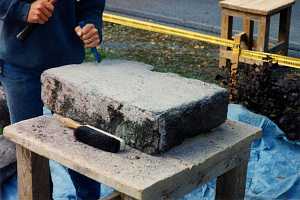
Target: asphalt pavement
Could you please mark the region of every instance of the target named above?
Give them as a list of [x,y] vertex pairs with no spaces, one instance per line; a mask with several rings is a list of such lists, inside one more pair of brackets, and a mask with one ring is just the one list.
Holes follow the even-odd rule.
[[[121,0],[108,0],[106,10],[140,18],[147,18],[159,22],[187,28],[218,35],[220,32],[220,15],[219,0]],[[290,45],[291,53],[297,56],[300,55],[300,0],[296,0],[296,3],[293,8],[292,20],[291,24]],[[276,15],[271,18],[271,38],[277,38],[279,17],[280,16]],[[234,22],[234,30],[241,30],[241,20],[237,18]]]

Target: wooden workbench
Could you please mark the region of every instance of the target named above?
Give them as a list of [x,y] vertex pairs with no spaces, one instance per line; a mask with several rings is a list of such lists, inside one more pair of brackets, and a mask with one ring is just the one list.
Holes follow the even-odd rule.
[[[72,131],[63,127],[53,118],[44,116],[22,122],[5,128],[5,136],[17,144],[19,195],[19,200],[44,200],[50,198],[49,181],[49,170],[48,159],[54,160],[76,171],[113,188],[122,194],[122,199],[141,199],[146,200],[175,199],[184,195],[213,178],[218,176],[216,199],[239,199],[244,197],[245,182],[251,141],[260,137],[260,129],[255,128],[238,122],[229,121],[210,132],[187,140],[181,145],[159,156],[148,155],[128,147],[125,152],[117,154],[108,153],[77,142],[73,136]],[[121,199],[121,197],[115,197],[112,199]]]

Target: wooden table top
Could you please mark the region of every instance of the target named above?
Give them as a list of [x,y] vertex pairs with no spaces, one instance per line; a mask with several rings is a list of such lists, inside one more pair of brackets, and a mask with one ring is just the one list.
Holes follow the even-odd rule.
[[280,10],[290,6],[295,3],[295,0],[224,0],[220,2],[221,7],[239,11],[257,14],[265,15],[269,15],[277,12]]
[[[184,194],[195,188],[200,184],[209,180],[234,167],[236,162],[242,159],[248,152],[250,143],[255,139],[260,137],[261,133],[260,129],[241,123],[232,121],[228,121],[219,127],[208,133],[202,134],[196,137],[188,139],[182,144],[159,156],[152,156],[128,147],[125,152],[114,154],[105,152],[86,145],[76,141],[73,135],[73,131],[64,127],[52,117],[43,116],[15,124],[5,128],[4,133],[5,137],[27,149],[49,159],[54,160],[78,172],[116,189],[121,192],[137,199],[154,199],[171,194],[176,196]],[[219,170],[212,171],[215,168]],[[157,195],[157,198],[153,194]]]

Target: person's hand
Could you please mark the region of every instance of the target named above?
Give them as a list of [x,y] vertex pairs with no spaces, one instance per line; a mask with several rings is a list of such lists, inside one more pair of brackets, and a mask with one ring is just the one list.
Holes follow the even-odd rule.
[[31,23],[35,23],[42,24],[46,23],[52,15],[55,7],[54,5],[56,1],[57,0],[38,0],[31,4],[27,20],[27,22]]
[[76,34],[80,37],[80,39],[83,41],[85,48],[92,48],[96,47],[100,45],[100,36],[98,30],[95,26],[96,25],[91,24],[87,24],[82,28],[79,26],[78,25],[75,29]]

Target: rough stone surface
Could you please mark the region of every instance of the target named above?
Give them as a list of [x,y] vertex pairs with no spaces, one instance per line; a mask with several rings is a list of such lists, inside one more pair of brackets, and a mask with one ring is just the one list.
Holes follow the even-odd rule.
[[8,178],[13,174],[15,173],[16,169],[16,158],[15,145],[7,140],[1,135],[0,136],[0,185],[1,187],[2,182],[6,180]]
[[88,63],[77,65],[72,65],[48,70],[42,76],[42,97],[45,104],[54,112],[97,127],[103,129],[121,137],[131,146],[149,154],[158,153],[167,150],[176,145],[180,144],[186,137],[190,137],[210,130],[221,124],[226,120],[228,100],[226,90],[214,85],[205,83],[198,80],[187,79],[174,74],[151,72],[152,66],[134,62],[115,60],[114,61],[106,60],[100,64]]

